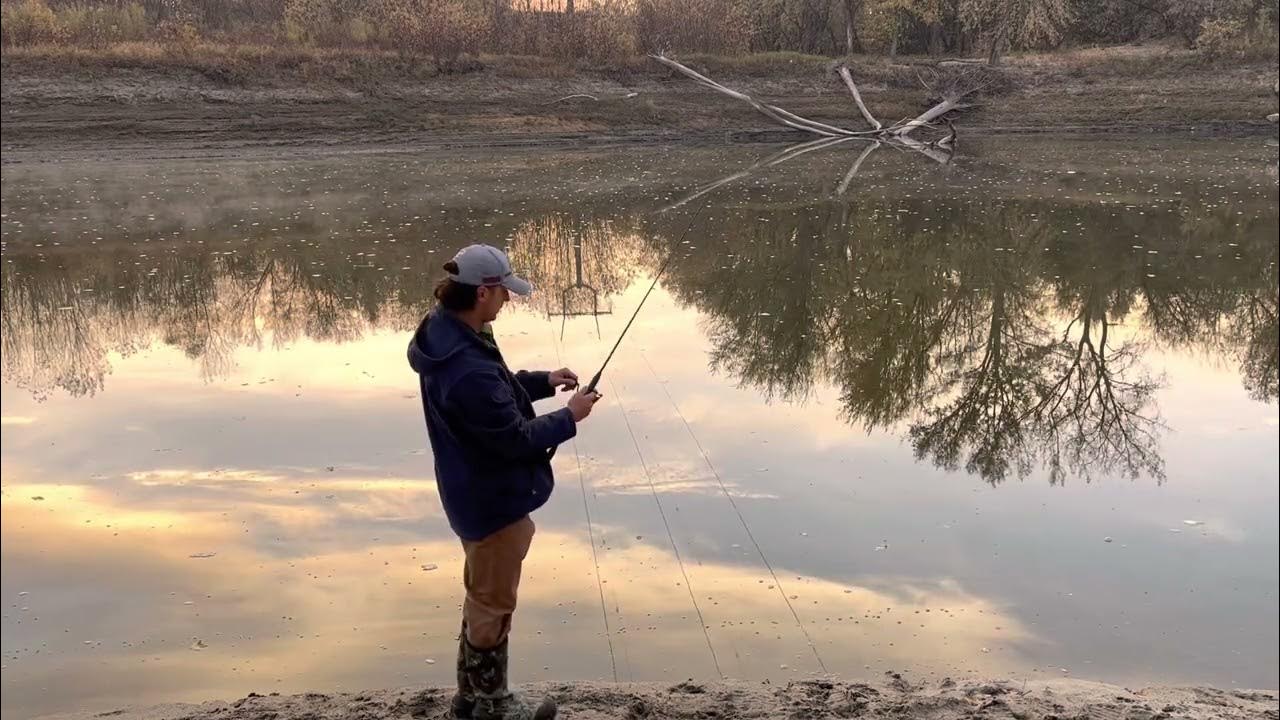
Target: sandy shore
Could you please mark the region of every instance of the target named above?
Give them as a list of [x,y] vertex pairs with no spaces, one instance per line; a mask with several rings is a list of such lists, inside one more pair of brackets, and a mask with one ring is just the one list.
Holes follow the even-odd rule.
[[[538,695],[549,693],[561,702],[560,718],[584,720],[737,720],[775,718],[801,720],[834,718],[958,720],[964,718],[1131,720],[1274,719],[1280,717],[1276,691],[1224,690],[1205,687],[1162,687],[1128,688],[1080,680],[959,682],[945,680],[924,685],[894,674],[874,683],[803,680],[782,685],[737,682],[673,684],[543,683],[523,688]],[[312,693],[290,696],[252,694],[239,700],[133,708],[101,708],[80,713],[49,716],[41,720],[85,720],[108,717],[117,720],[377,720],[415,717],[446,718],[450,689],[413,687],[357,693]]]

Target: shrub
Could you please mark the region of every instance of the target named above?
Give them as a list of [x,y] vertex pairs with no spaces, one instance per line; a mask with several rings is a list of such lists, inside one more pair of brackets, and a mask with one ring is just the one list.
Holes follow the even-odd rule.
[[747,23],[739,5],[729,0],[637,0],[634,12],[634,31],[637,45],[643,52],[702,52],[735,54],[747,50]]
[[183,51],[189,51],[201,41],[201,35],[199,30],[193,22],[179,18],[163,20],[157,28],[156,35],[163,41],[175,45]]
[[549,25],[543,50],[556,57],[566,59],[584,58],[598,63],[618,63],[634,55],[636,50],[631,24],[631,17],[627,9],[619,2],[601,2],[584,11],[579,11],[572,15],[544,18]]
[[55,15],[43,0],[24,0],[20,3],[5,4],[0,10],[0,39],[4,46],[21,46],[55,42],[59,33]]
[[1204,20],[1196,40],[1196,48],[1208,57],[1213,58],[1221,56],[1237,40],[1244,35],[1245,27],[1244,23],[1236,19],[1223,18],[1219,19]]
[[384,45],[407,56],[430,56],[440,72],[449,72],[457,69],[457,61],[463,54],[478,55],[483,41],[488,33],[488,22],[485,16],[455,0],[381,0],[374,9],[378,23],[383,29],[381,38]]
[[362,7],[349,0],[286,0],[283,15],[284,36],[291,41],[310,45],[337,46],[359,45],[369,41],[371,28],[366,18],[361,15]]
[[131,3],[119,6],[82,3],[77,3],[59,9],[56,14],[60,40],[74,45],[101,48],[116,42],[142,40],[149,34],[144,7],[139,3]]

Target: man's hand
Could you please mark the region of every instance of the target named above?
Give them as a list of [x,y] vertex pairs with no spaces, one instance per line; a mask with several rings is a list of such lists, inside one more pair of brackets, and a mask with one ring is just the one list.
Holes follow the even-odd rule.
[[588,393],[580,390],[571,397],[567,405],[571,412],[575,422],[580,422],[589,416],[595,403],[602,397],[600,393],[593,391]]
[[577,374],[567,368],[563,368],[549,373],[549,383],[553,389],[559,389],[566,391],[577,388],[579,383]]

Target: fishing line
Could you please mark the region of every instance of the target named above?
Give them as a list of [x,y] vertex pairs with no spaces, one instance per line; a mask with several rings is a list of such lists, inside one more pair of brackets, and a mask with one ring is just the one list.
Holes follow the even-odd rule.
[[614,383],[610,380],[610,387],[614,397],[620,409],[629,434],[633,442],[645,476],[665,527],[666,531],[692,603],[694,607],[716,670],[721,679],[725,678],[709,634],[706,623],[693,591],[687,572],[673,535],[671,528],[637,439],[629,420],[625,407]]
[[675,401],[642,351],[641,356],[649,370],[667,398],[693,440],[706,464],[712,473],[724,495],[732,507],[747,535],[763,563],[769,572],[778,590],[823,672],[827,672],[826,666],[798,614],[786,593],[777,575],[751,530],[744,516],[724,483],[720,474],[710,460],[709,456]]
[[[587,498],[587,492],[584,472],[576,437],[571,440],[576,463],[591,547],[596,580],[610,657],[613,678],[614,682],[618,683],[618,674],[615,654],[607,612],[607,606],[603,590],[597,549],[594,537],[593,524]],[[553,346],[557,359],[557,364],[561,364],[562,360],[560,351],[553,328],[552,333]]]

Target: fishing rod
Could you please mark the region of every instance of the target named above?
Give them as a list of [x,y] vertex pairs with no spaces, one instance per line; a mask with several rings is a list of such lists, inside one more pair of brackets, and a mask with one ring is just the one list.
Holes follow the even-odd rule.
[[[601,378],[604,371],[617,350],[626,334],[668,266],[675,256],[674,247],[657,271],[651,284],[598,371],[594,375],[586,387],[584,393],[595,392],[596,387]],[[682,243],[694,225],[706,205],[702,205],[694,215],[689,224],[677,241],[676,246]]]

